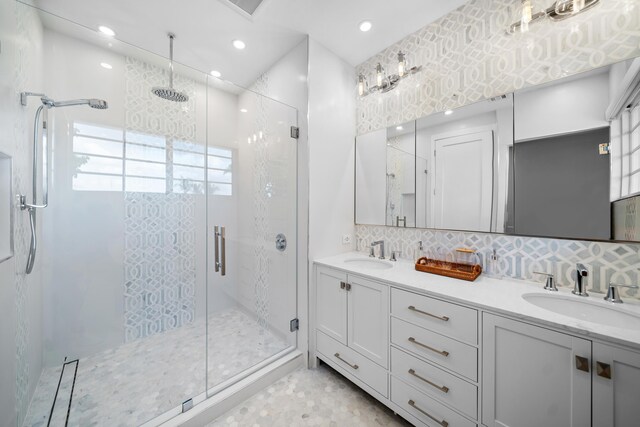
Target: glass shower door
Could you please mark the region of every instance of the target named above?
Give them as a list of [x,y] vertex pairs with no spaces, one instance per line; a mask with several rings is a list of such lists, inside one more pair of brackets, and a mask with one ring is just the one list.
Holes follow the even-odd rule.
[[207,208],[208,238],[207,324],[207,386],[210,395],[270,360],[295,347],[297,333],[290,330],[290,321],[296,317],[297,191],[297,140],[291,137],[291,126],[297,126],[297,109],[247,90],[239,94],[233,120],[216,121],[214,101],[209,97],[208,178]]

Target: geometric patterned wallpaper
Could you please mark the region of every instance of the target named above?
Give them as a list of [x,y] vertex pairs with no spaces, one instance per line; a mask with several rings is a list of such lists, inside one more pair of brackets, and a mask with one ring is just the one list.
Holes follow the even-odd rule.
[[[401,258],[414,260],[421,256],[436,254],[452,254],[455,249],[461,247],[475,248],[480,258],[481,265],[486,266],[487,256],[495,250],[498,257],[498,274],[503,277],[509,277],[517,279],[543,281],[542,277],[533,274],[534,270],[554,274],[557,280],[558,286],[573,286],[572,272],[577,262],[583,262],[589,271],[588,282],[589,291],[605,293],[609,282],[632,285],[640,283],[640,244],[612,243],[579,241],[525,237],[487,233],[477,233],[453,231],[362,225],[356,225],[356,240],[357,250],[368,253],[370,242],[384,239],[388,254],[393,250],[402,250]],[[623,295],[632,298],[640,298],[640,293],[635,289],[620,288]],[[423,252],[418,251],[419,241],[423,241]]]
[[[357,134],[360,135],[526,87],[540,84],[640,55],[640,3],[636,0],[604,0],[593,9],[562,22],[541,21],[530,25],[529,32],[507,35],[504,30],[517,19],[520,2],[513,0],[470,0],[458,9],[408,36],[356,67],[356,73],[364,73],[371,83],[372,70],[379,61],[388,70],[395,70],[398,50],[405,52],[410,65],[423,65],[422,71],[402,81],[398,88],[385,94],[374,94],[357,100]],[[476,248],[482,259],[495,248],[498,255],[503,276],[540,281],[532,272],[540,270],[555,274],[560,285],[572,286],[571,272],[577,261],[583,262],[590,270],[589,287],[595,292],[604,292],[609,280],[629,284],[640,284],[640,244],[603,243],[426,229],[403,229],[380,226],[356,225],[357,250],[367,251],[370,242],[384,238],[389,249],[403,250],[402,258],[417,258],[418,241],[422,240],[426,250],[449,252],[460,245]],[[546,8],[552,1],[533,0],[534,9]],[[626,289],[627,297],[640,298],[638,291]],[[358,96],[354,82],[354,96]]]
[[[195,244],[195,194],[174,194],[171,172],[172,168],[168,166],[166,180],[167,193],[124,192],[125,207],[124,294],[124,313],[125,343],[190,324],[195,318],[195,283],[196,279]],[[126,85],[125,108],[125,130],[164,137],[169,146],[173,140],[196,141],[195,82],[175,75],[175,86],[189,95],[189,101],[182,104],[161,99],[150,93],[153,86],[167,86],[168,71],[127,56],[125,75]],[[166,165],[171,165],[173,161],[173,150],[167,149]]]
[[[397,70],[397,52],[402,49],[411,65],[423,65],[422,71],[402,81],[399,88],[385,94],[374,94],[357,100],[357,134],[362,134],[422,117],[437,112],[458,107],[528,86],[536,85],[640,55],[640,3],[636,0],[604,0],[591,10],[561,22],[542,21],[531,24],[528,32],[507,35],[504,30],[517,19],[520,0],[470,0],[461,7],[399,41],[358,66],[355,72],[365,74],[371,83],[374,66],[379,62],[388,70]],[[534,10],[549,6],[551,1],[532,0]],[[354,81],[353,92],[356,97],[356,85]]]

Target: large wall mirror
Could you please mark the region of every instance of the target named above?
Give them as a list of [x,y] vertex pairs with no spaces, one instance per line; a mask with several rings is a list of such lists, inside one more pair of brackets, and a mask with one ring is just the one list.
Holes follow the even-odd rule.
[[356,224],[364,224],[490,232],[569,239],[640,241],[640,98],[640,58],[614,64],[452,110],[433,114],[411,122],[356,137]]

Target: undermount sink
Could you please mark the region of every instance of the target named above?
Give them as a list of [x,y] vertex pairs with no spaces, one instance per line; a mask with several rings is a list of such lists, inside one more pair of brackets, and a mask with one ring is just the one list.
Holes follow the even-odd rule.
[[393,264],[389,262],[383,260],[372,258],[352,258],[350,259],[346,259],[344,262],[354,267],[358,267],[367,269],[378,270],[384,270],[392,268]]
[[557,295],[531,294],[524,294],[522,297],[528,302],[541,308],[563,315],[572,317],[578,319],[610,326],[618,327],[628,329],[640,329],[640,316],[623,310],[618,306],[613,306],[603,303],[579,299],[584,297]]

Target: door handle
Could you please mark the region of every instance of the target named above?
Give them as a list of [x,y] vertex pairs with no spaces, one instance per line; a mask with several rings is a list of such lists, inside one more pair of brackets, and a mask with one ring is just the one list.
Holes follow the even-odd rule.
[[225,227],[221,226],[214,226],[214,254],[215,258],[214,263],[214,268],[215,272],[220,272],[222,277],[226,275],[226,236]]
[[219,242],[218,238],[219,234],[219,226],[214,226],[214,268],[215,272],[219,272],[220,268],[219,255]]
[[220,260],[221,268],[221,276],[225,276],[226,274],[226,237],[225,226],[221,227],[220,228],[221,252],[221,262]]

